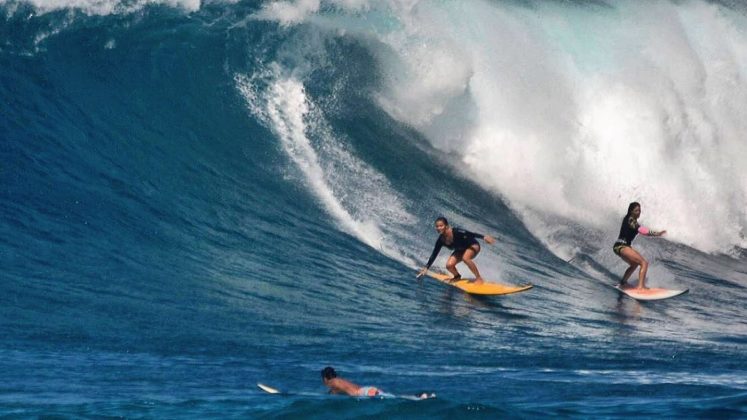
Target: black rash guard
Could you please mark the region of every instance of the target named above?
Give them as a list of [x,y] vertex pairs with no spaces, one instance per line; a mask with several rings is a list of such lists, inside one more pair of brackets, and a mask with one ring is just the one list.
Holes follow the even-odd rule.
[[617,245],[624,245],[631,246],[632,242],[639,232],[640,226],[635,218],[631,216],[627,215],[623,219],[622,224],[620,230],[619,237],[615,243]]
[[442,235],[439,235],[432,253],[426,265],[428,269],[435,260],[440,252],[442,247],[445,246],[450,250],[459,251],[464,251],[473,245],[478,243],[476,239],[480,239],[484,238],[484,235],[472,232],[462,229],[454,227],[452,229],[453,237],[453,241],[450,245],[445,243]]

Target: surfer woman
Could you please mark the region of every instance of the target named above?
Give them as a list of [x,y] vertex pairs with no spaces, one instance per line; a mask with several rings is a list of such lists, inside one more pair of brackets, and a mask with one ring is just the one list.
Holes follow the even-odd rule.
[[455,266],[460,262],[464,262],[475,276],[474,284],[482,284],[484,282],[473,260],[479,253],[481,248],[477,240],[478,238],[483,239],[489,244],[493,244],[496,240],[488,235],[479,234],[455,227],[450,227],[445,217],[438,217],[435,222],[435,227],[439,235],[432,253],[425,267],[417,274],[418,279],[426,273],[435,260],[443,246],[453,251],[446,264],[446,268],[453,275],[452,282],[461,279],[461,276]]
[[619,287],[624,287],[628,278],[632,275],[636,268],[640,266],[639,274],[638,289],[644,289],[646,274],[648,267],[648,262],[631,245],[633,240],[638,233],[648,236],[661,236],[665,234],[667,230],[659,231],[654,231],[639,224],[638,219],[641,213],[641,205],[637,202],[631,202],[628,208],[628,211],[622,222],[620,230],[619,237],[613,245],[613,251],[630,265],[624,274],[620,282]]

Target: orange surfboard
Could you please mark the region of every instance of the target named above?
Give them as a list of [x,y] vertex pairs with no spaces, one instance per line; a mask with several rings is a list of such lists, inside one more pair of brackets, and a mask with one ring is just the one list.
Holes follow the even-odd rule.
[[477,295],[503,295],[517,293],[531,289],[533,285],[529,284],[518,286],[505,285],[486,281],[482,284],[475,284],[473,279],[462,279],[455,281],[451,281],[451,275],[427,271],[426,275],[438,281],[457,288],[467,293]]

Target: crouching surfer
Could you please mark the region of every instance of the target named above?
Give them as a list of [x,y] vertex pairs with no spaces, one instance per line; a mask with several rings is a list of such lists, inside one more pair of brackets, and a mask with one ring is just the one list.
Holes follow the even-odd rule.
[[460,262],[464,262],[470,270],[475,276],[474,284],[480,284],[484,283],[477,267],[473,260],[479,253],[481,249],[480,245],[477,239],[484,239],[486,243],[491,244],[495,242],[494,238],[490,236],[471,232],[457,227],[451,227],[445,217],[438,217],[434,224],[439,236],[437,240],[433,251],[425,267],[417,274],[418,279],[426,273],[437,257],[443,246],[453,251],[446,264],[446,268],[453,276],[452,280],[455,281],[462,278],[455,266]]

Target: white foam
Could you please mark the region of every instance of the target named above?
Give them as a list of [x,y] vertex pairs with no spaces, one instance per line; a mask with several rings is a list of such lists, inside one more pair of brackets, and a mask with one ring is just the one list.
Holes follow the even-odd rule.
[[[388,2],[383,6],[397,22],[358,35],[374,47],[385,83],[378,94],[381,106],[395,118],[421,130],[437,148],[461,154],[471,175],[489,190],[498,192],[518,209],[529,209],[550,216],[558,216],[604,231],[616,231],[629,202],[640,201],[644,208],[643,222],[653,228],[667,228],[668,238],[711,253],[747,246],[747,121],[742,108],[747,98],[747,17],[719,5],[704,1],[617,3],[609,7],[540,3],[531,8],[478,0],[465,3],[441,2]],[[366,20],[367,14],[359,11],[340,18],[328,16],[324,27],[339,25],[347,35],[356,35],[351,19]]]
[[[201,0],[137,0],[133,1],[115,0],[20,0],[20,2],[26,3],[32,6],[40,13],[46,13],[60,10],[71,9],[78,10],[90,15],[104,15],[128,13],[141,9],[147,5],[152,4],[166,5],[177,8],[181,8],[187,11],[198,11],[201,5]],[[0,0],[0,4],[9,3],[7,0]]]
[[301,22],[319,10],[320,4],[320,0],[298,0],[294,2],[288,1],[275,1],[265,4],[255,16],[257,18],[277,21],[286,26]]

